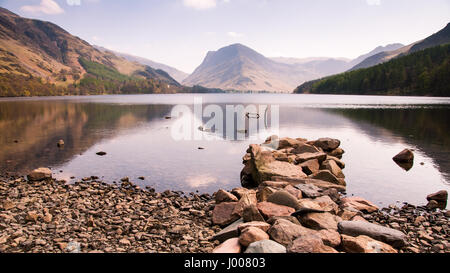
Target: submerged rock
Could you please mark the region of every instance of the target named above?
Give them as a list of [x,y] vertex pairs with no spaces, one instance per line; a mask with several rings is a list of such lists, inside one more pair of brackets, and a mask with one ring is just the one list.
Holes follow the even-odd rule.
[[407,149],[405,149],[394,157],[393,160],[398,163],[410,163],[414,161],[414,154],[411,150]]

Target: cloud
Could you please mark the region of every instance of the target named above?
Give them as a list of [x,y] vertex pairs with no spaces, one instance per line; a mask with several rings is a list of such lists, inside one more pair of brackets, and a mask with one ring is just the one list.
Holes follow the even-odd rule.
[[217,6],[217,0],[183,0],[183,2],[184,6],[192,8],[199,10],[204,10],[213,8]]
[[377,6],[381,5],[381,0],[366,0],[366,3],[371,6]]
[[21,7],[20,9],[25,12],[31,13],[35,13],[55,14],[59,14],[64,13],[64,10],[60,7],[58,3],[57,3],[53,0],[41,0],[40,4],[38,5],[26,5]]
[[232,32],[228,32],[227,35],[233,38],[239,38],[244,36],[244,34],[240,33]]

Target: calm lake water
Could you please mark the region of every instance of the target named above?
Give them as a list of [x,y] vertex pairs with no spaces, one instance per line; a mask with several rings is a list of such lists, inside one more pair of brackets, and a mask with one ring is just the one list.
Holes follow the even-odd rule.
[[[221,188],[230,189],[240,186],[240,172],[242,168],[242,158],[249,144],[262,142],[258,140],[227,140],[217,133],[215,140],[177,141],[173,139],[171,128],[178,119],[166,119],[176,104],[192,105],[195,97],[201,97],[205,106],[217,103],[223,110],[228,105],[270,104],[280,106],[280,136],[299,137],[314,139],[322,137],[333,137],[342,140],[342,147],[346,152],[343,158],[347,165],[344,171],[348,185],[346,193],[364,197],[383,206],[404,201],[419,205],[426,203],[425,195],[443,189],[450,190],[450,98],[438,98],[302,95],[260,94],[217,94],[195,95],[148,95],[35,98],[29,99],[0,99],[0,170],[23,174],[37,167],[46,166],[53,168],[56,176],[73,182],[87,176],[99,176],[108,182],[117,181],[126,176],[141,186],[153,186],[159,191],[168,189],[189,192],[213,192]],[[416,157],[414,167],[406,172],[393,162],[392,157],[405,148],[414,149]],[[63,149],[56,148],[56,142],[62,138],[66,144]],[[103,157],[95,155],[101,150],[108,154]],[[144,175],[145,181],[137,180]]]

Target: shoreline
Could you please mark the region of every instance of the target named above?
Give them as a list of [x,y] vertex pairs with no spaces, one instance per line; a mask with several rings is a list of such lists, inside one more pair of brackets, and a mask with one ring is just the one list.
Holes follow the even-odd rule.
[[[212,195],[166,191],[158,194],[152,187],[140,188],[125,178],[118,184],[107,184],[96,177],[71,184],[53,178],[49,169],[38,169],[28,175],[28,179],[18,176],[0,175],[0,253],[161,253],[334,253],[338,252],[433,253],[450,253],[450,240],[449,211],[438,209],[436,200],[444,200],[438,194],[431,198],[428,206],[416,206],[405,203],[402,207],[379,208],[371,202],[358,197],[345,196],[345,164],[339,157],[346,152],[339,147],[340,141],[332,139],[309,141],[302,139],[279,138],[274,136],[261,145],[251,145],[243,159],[244,167],[241,176],[243,186],[230,191],[220,190]],[[277,147],[271,146],[275,139]]]

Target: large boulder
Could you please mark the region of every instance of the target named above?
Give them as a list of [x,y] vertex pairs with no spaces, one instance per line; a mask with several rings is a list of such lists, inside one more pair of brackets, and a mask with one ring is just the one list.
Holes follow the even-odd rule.
[[411,150],[407,149],[405,149],[394,157],[393,160],[398,163],[410,163],[414,161],[414,154]]
[[344,179],[345,177],[345,176],[341,169],[334,160],[327,160],[325,161],[324,161],[321,167],[321,169],[330,171],[332,174],[338,178],[340,178]]
[[318,160],[319,164],[326,160],[327,156],[327,154],[322,152],[317,152],[315,153],[305,153],[297,155],[296,159],[296,163],[299,164],[312,160]]
[[254,221],[260,222],[264,222],[264,218],[260,213],[256,205],[254,204],[252,204],[244,208],[243,214],[242,218],[243,217],[244,222],[256,222]]
[[271,238],[275,241],[285,246],[290,245],[294,240],[302,235],[305,235],[313,233],[315,235],[316,231],[306,228],[300,225],[295,224],[287,220],[279,219],[271,227],[268,232]]
[[328,138],[321,138],[317,140],[312,142],[312,146],[313,145],[319,148],[320,148],[325,151],[332,151],[336,149],[340,146],[341,143],[340,140],[336,139]]
[[52,178],[52,171],[48,168],[38,168],[29,173],[28,176],[27,175],[29,181],[41,181]]
[[303,235],[293,241],[293,243],[289,245],[287,249],[288,253],[338,253],[334,248],[325,245],[320,237],[316,234],[306,234],[308,235]]
[[225,242],[218,246],[213,250],[213,253],[218,254],[236,254],[241,253],[241,246],[239,242],[239,238],[232,238],[225,241]]
[[320,170],[320,165],[318,159],[311,159],[313,160],[309,160],[298,165],[302,168],[302,169],[305,174],[310,175],[316,173]]
[[327,230],[323,229],[323,230],[318,231],[317,235],[320,237],[325,245],[335,248],[339,246],[341,243],[341,236],[337,231],[333,230]]
[[237,204],[236,202],[224,202],[226,203],[217,204],[213,210],[212,219],[213,224],[221,226],[225,226],[230,224],[234,222],[240,218],[239,216],[233,213]]
[[247,193],[243,194],[238,203],[236,203],[236,205],[232,213],[238,219],[243,216],[244,209],[249,206],[252,205],[256,205],[258,201],[257,200],[255,191],[248,191]]
[[296,154],[311,153],[317,153],[321,151],[315,147],[311,145],[309,145],[305,143],[301,143],[296,145],[295,145],[293,149],[291,151],[292,154]]
[[260,186],[256,194],[258,202],[264,202],[268,200],[269,196],[270,196],[276,192],[278,190],[272,187],[262,187]]
[[250,227],[258,228],[265,232],[266,232],[270,229],[271,225],[265,222],[259,221],[253,221],[255,222],[250,222],[244,223],[238,226],[238,230],[242,232],[244,230]]
[[338,223],[343,219],[341,219],[337,216],[330,213],[309,213],[300,217],[300,221],[302,225],[315,230],[327,229],[328,230],[338,230]]
[[303,197],[302,191],[301,191],[297,188],[291,185],[289,185],[285,187],[284,190],[288,192],[297,199],[302,199]]
[[310,184],[299,184],[295,186],[302,192],[302,193],[304,197],[309,198],[314,198],[319,197],[323,195],[321,192],[322,190],[318,187],[314,185]]
[[239,235],[239,231],[238,228],[240,225],[244,223],[242,219],[239,219],[239,220],[233,223],[214,235],[212,238],[212,240],[218,240],[219,242],[223,242],[229,239],[240,236]]
[[290,207],[279,205],[269,202],[262,202],[257,204],[258,209],[265,219],[268,219],[275,216],[289,216],[296,211],[294,209]]
[[249,227],[242,231],[242,232],[239,238],[239,242],[242,246],[247,247],[252,243],[259,241],[268,240],[269,240],[269,236],[267,233],[260,229],[256,227]]
[[217,204],[219,204],[225,202],[237,202],[238,200],[238,198],[234,195],[226,191],[221,189],[215,195],[215,200]]
[[363,236],[353,237],[345,235],[342,235],[342,247],[345,252],[350,253],[398,253],[398,251],[393,248],[389,245],[385,243],[375,240],[367,236]]
[[290,207],[295,209],[295,210],[299,209],[299,206],[298,199],[285,190],[281,190],[274,193],[268,197],[267,201],[276,204]]
[[407,245],[406,235],[400,231],[382,226],[362,221],[343,221],[338,224],[338,229],[340,233],[346,235],[356,237],[361,235],[365,235],[370,237],[376,240],[381,241],[390,245],[394,247],[399,248],[403,247]]
[[270,240],[265,240],[261,241],[255,242],[249,245],[245,252],[245,253],[252,254],[264,254],[275,253],[273,254],[280,253],[286,253],[286,247],[274,241]]
[[379,209],[375,204],[371,203],[371,202],[359,197],[347,197],[341,199],[341,207],[344,208],[349,208],[366,213],[372,213],[378,211]]
[[445,190],[444,190],[428,195],[427,198],[428,201],[432,201],[433,200],[439,202],[447,202],[448,200],[448,192]]
[[345,152],[343,149],[339,148],[336,149],[328,152],[327,153],[328,155],[338,158],[342,158],[342,157]]
[[336,177],[333,173],[328,170],[322,170],[308,177],[311,179],[319,180],[342,186],[346,186],[346,183],[344,179]]

